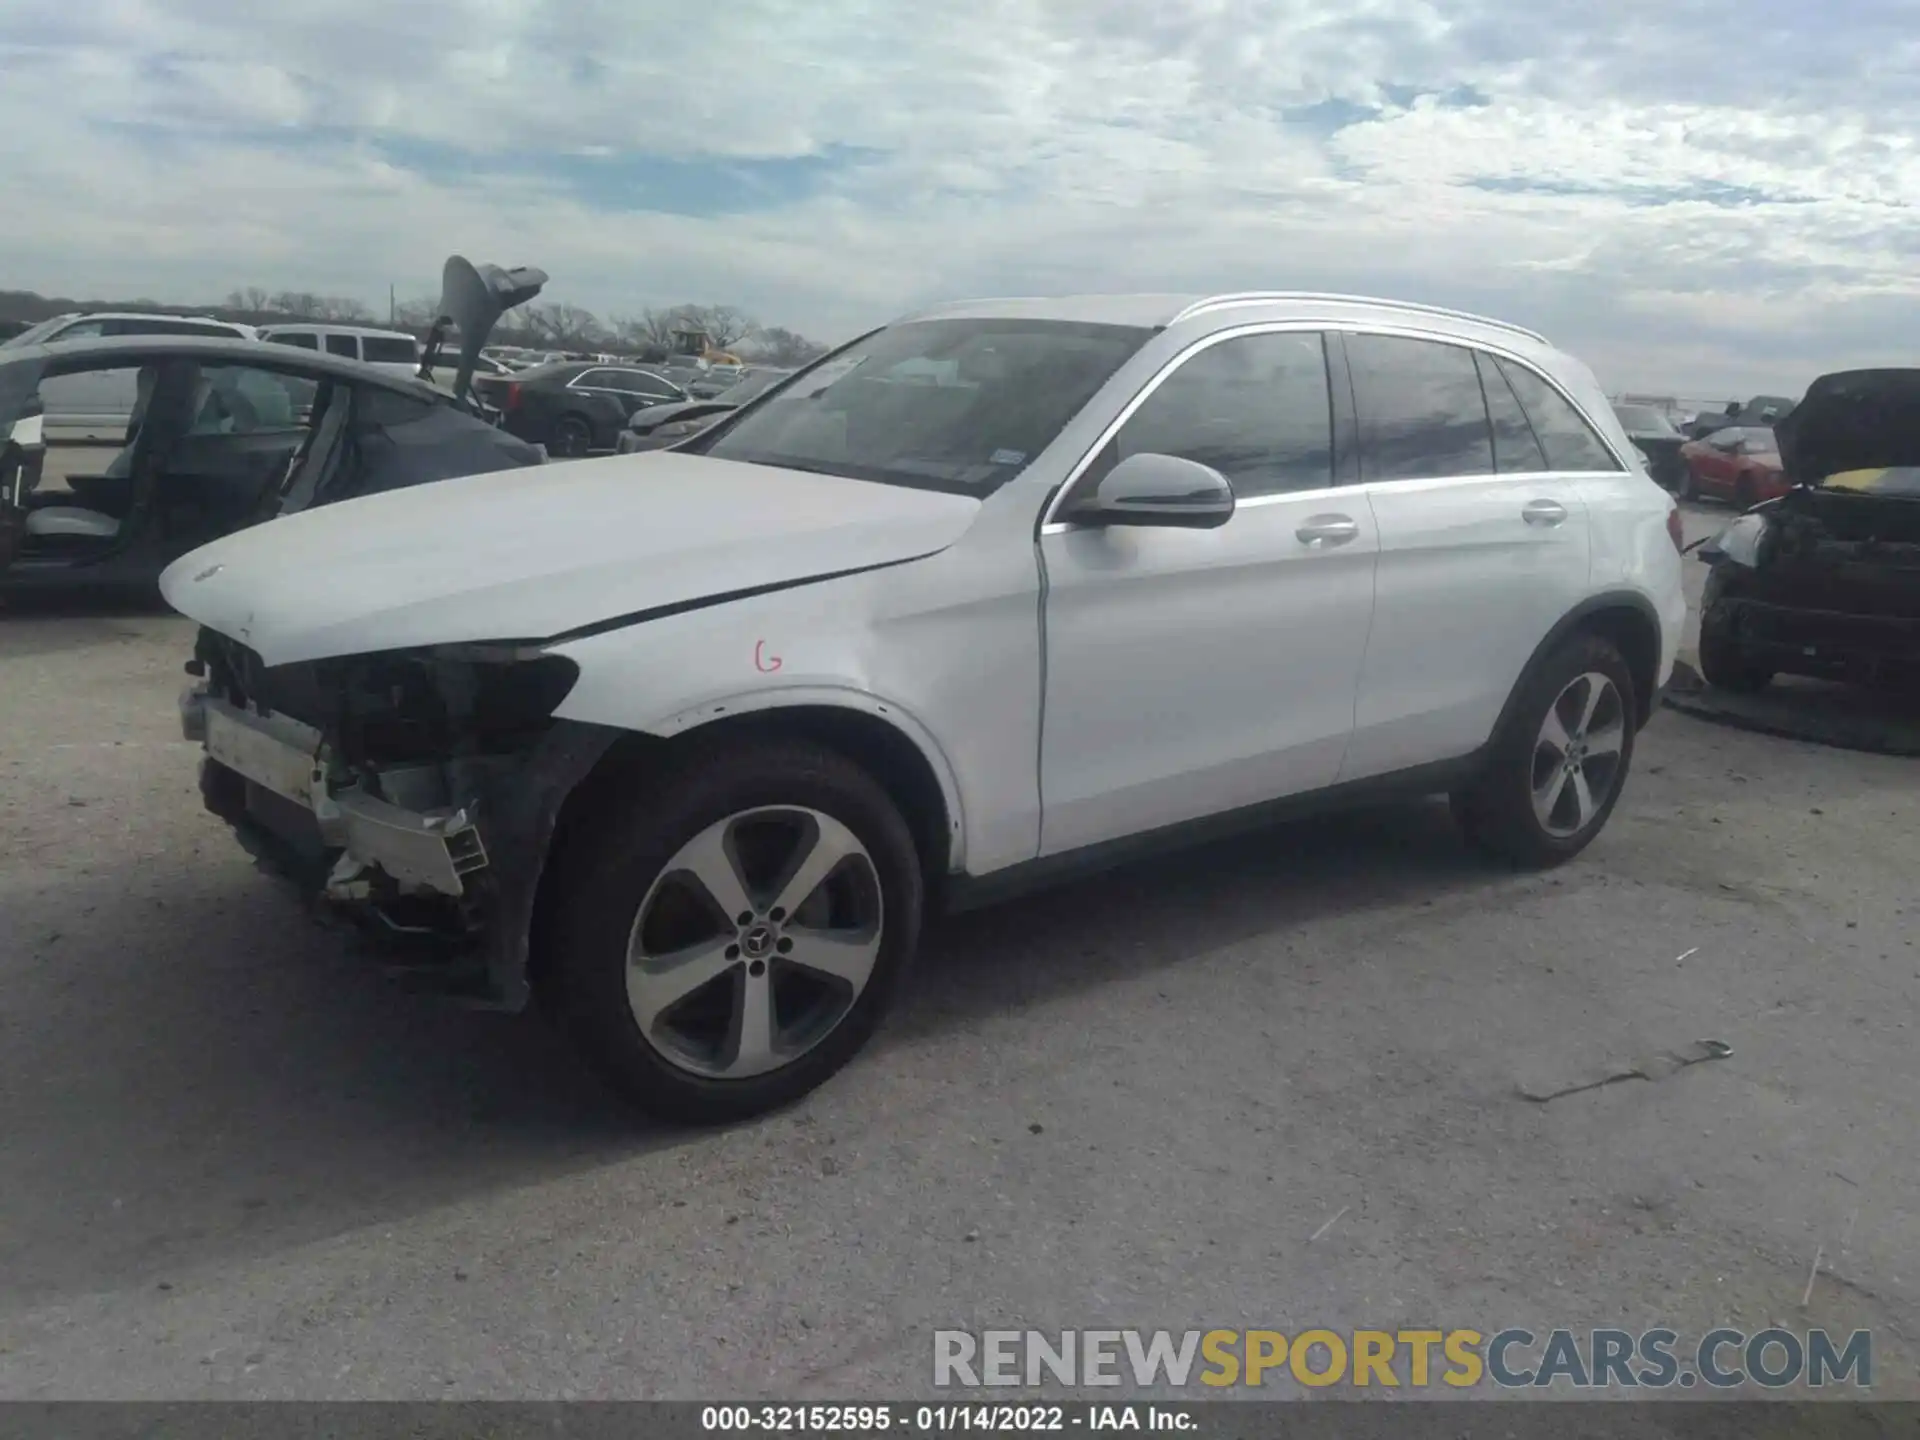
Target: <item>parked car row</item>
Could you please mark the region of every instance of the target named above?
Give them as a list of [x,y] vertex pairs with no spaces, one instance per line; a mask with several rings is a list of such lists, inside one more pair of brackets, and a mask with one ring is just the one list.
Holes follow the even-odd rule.
[[734,384],[710,399],[693,398],[654,405],[634,412],[617,441],[618,453],[634,453],[676,445],[785,379],[793,371],[771,367],[746,367]]

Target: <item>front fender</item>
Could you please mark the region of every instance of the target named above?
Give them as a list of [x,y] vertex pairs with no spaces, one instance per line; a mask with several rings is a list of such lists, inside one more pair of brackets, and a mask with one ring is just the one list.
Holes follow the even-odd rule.
[[964,868],[966,827],[964,804],[950,758],[926,724],[907,705],[850,684],[807,683],[747,689],[711,698],[650,719],[636,728],[664,739],[682,735],[723,719],[796,707],[844,709],[872,716],[903,734],[923,756],[938,783],[951,825],[950,868]]
[[762,596],[655,619],[552,647],[579,665],[578,681],[555,713],[560,719],[671,738],[738,716],[804,706],[846,709],[887,723],[922,754],[940,789],[951,825],[951,862],[961,866],[967,854],[969,807],[957,764],[929,717],[950,714],[951,663],[941,664],[941,649],[908,642],[892,625],[874,619],[860,576],[831,586]]

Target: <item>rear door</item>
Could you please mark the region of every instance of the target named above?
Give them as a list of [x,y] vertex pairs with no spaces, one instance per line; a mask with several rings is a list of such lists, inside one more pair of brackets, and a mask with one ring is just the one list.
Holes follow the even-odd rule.
[[1465,756],[1487,740],[1502,707],[1542,638],[1587,592],[1590,567],[1588,516],[1575,484],[1555,470],[1549,448],[1530,421],[1506,364],[1462,344],[1402,335],[1352,332],[1344,337],[1359,428],[1361,474],[1380,544],[1374,618],[1358,689],[1354,734],[1341,779],[1360,779]]
[[1321,333],[1277,330],[1225,336],[1190,354],[1150,391],[1070,491],[1066,504],[1128,454],[1168,453],[1211,465],[1226,475],[1237,494],[1234,516],[1217,530],[1045,525],[1040,540],[1045,579],[1045,689],[1041,765],[1043,856],[1331,785],[1338,773],[1352,729],[1354,697],[1371,614],[1377,539],[1364,494],[1335,485],[1334,394]]

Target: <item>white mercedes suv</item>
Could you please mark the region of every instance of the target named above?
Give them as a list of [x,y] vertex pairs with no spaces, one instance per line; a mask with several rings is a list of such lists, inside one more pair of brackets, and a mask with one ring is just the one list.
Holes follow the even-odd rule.
[[1607,821],[1672,663],[1685,615],[1675,503],[1645,473],[1589,370],[1526,329],[1432,307],[1317,293],[991,300],[926,311],[858,338],[674,449],[471,477],[318,508],[223,539],[175,563],[161,582],[170,603],[202,626],[183,712],[210,810],[373,927],[426,942],[410,969],[478,1002],[517,1008],[538,997],[641,1107],[672,1120],[709,1121],[759,1112],[815,1088],[862,1047],[898,989],[926,914],[1164,843],[1357,798],[1447,793],[1469,838],[1512,863],[1548,866],[1579,853]]

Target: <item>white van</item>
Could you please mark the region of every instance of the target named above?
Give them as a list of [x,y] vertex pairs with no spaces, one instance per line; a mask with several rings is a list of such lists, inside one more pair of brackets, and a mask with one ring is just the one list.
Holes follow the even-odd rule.
[[260,328],[260,340],[359,360],[387,370],[413,375],[417,373],[422,351],[419,341],[410,333],[348,325],[300,322],[274,324]]

